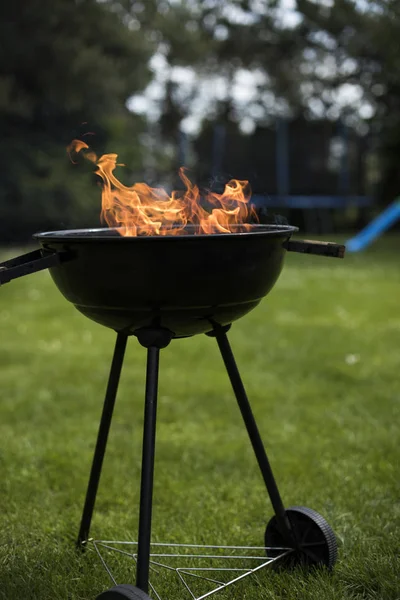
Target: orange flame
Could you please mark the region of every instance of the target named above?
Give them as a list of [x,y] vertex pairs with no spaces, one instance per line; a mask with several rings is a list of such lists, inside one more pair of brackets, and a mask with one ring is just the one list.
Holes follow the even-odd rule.
[[[116,228],[124,236],[151,235],[173,235],[184,234],[186,225],[195,225],[195,233],[201,234],[222,233],[230,233],[238,224],[244,229],[250,229],[249,218],[256,219],[254,208],[249,204],[251,189],[248,181],[232,179],[225,186],[224,192],[220,194],[208,191],[202,196],[198,187],[189,180],[182,166],[178,172],[186,189],[182,191],[172,191],[170,196],[163,188],[152,188],[144,183],[137,183],[130,187],[124,185],[114,175],[114,170],[118,166],[116,154],[104,154],[99,159],[84,141],[74,139],[68,147],[68,152],[73,163],[72,155],[84,151],[85,158],[97,166],[96,174],[100,176],[103,182],[101,219],[110,227]],[[202,198],[212,208],[209,212],[202,204]]]

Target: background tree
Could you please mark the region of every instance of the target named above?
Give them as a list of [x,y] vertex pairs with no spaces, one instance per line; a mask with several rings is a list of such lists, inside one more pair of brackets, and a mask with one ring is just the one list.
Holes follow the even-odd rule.
[[[168,139],[193,114],[199,123],[207,119],[240,124],[245,131],[251,132],[255,126],[271,123],[278,115],[316,119],[342,120],[360,134],[372,133],[376,141],[376,150],[380,157],[381,185],[377,189],[384,202],[390,201],[399,191],[398,147],[400,140],[399,80],[400,6],[397,0],[340,0],[330,3],[302,0],[293,3],[293,9],[288,11],[280,0],[241,0],[192,2],[188,0],[169,2],[161,0],[145,4],[152,7],[147,17],[147,26],[157,29],[157,48],[164,61],[162,67],[164,95],[159,94],[161,133]],[[138,3],[126,2],[132,11]],[[202,91],[208,81],[208,95]],[[189,71],[195,74],[191,80]]]
[[[324,98],[327,105],[334,106],[337,101],[337,95],[343,87],[352,84],[366,102],[361,113],[359,103],[355,102],[347,108],[349,120],[362,120],[377,136],[380,159],[381,175],[380,198],[387,203],[400,193],[400,181],[399,158],[400,152],[400,4],[395,0],[369,0],[361,3],[354,0],[338,0],[330,6],[320,6],[308,0],[297,0],[297,6],[302,15],[301,32],[304,38],[305,50],[309,52],[314,65],[308,75],[310,82],[320,88],[320,96]],[[317,65],[329,61],[332,67],[324,73],[318,72]]]
[[141,165],[141,148],[137,138],[144,124],[125,107],[127,98],[146,84],[150,76],[147,66],[154,44],[144,31],[124,26],[114,4],[84,0],[15,0],[0,3],[0,129],[2,133],[0,160],[2,173],[0,189],[0,235],[3,240],[16,240],[29,235],[37,229],[99,223],[100,201],[98,192],[88,174],[70,164],[64,150],[73,137],[89,132],[96,134],[89,139],[100,152],[107,148],[121,153],[133,168]]
[[0,110],[2,179],[0,189],[0,238],[14,240],[40,228],[94,225],[99,223],[99,193],[84,167],[74,167],[66,160],[65,147],[73,137],[94,131],[95,137],[87,138],[97,151],[115,151],[133,171],[132,175],[156,184],[157,172],[176,173],[178,136],[182,128],[196,136],[213,122],[226,123],[232,131],[250,134],[257,128],[272,125],[277,116],[342,119],[361,133],[372,132],[379,139],[382,177],[381,196],[387,202],[399,191],[400,99],[400,78],[397,66],[400,54],[399,7],[397,0],[340,0],[330,3],[297,0],[289,11],[281,0],[205,0],[201,3],[190,0],[16,0],[0,4]]

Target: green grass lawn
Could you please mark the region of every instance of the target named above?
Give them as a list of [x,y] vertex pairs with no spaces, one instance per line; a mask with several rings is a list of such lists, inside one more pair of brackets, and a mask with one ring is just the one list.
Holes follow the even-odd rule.
[[[337,534],[340,555],[334,571],[265,572],[228,589],[215,598],[250,600],[398,600],[400,596],[400,436],[400,239],[393,236],[381,240],[361,255],[348,255],[344,261],[288,253],[285,268],[273,291],[259,307],[232,327],[230,338],[285,504],[310,506],[324,515]],[[115,334],[87,320],[61,297],[46,271],[5,285],[0,291],[0,358],[1,380],[0,421],[1,511],[0,598],[7,600],[91,600],[112,584],[94,552],[78,554],[74,547],[113,347]],[[161,366],[153,528],[155,541],[262,545],[265,527],[272,513],[215,341],[205,336],[173,342],[161,355]],[[91,534],[99,539],[136,539],[145,359],[145,350],[132,338],[128,347]],[[134,583],[134,568],[122,557],[115,569],[122,582]],[[172,583],[166,588],[165,600],[190,598]]]

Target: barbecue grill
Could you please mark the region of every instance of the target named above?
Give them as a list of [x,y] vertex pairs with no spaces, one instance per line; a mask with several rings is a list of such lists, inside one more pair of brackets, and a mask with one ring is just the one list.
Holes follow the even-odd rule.
[[[201,600],[263,568],[278,563],[284,565],[322,565],[332,569],[337,557],[337,547],[334,533],[324,518],[309,508],[296,506],[285,509],[250,406],[227,336],[231,324],[253,309],[271,289],[280,275],[286,250],[342,258],[345,247],[331,243],[290,239],[297,228],[287,225],[252,225],[232,227],[231,233],[201,235],[195,226],[188,226],[178,235],[123,237],[117,229],[70,230],[41,233],[34,236],[41,248],[0,264],[0,284],[47,268],[60,292],[85,316],[116,331],[117,336],[77,542],[82,550],[92,543],[112,578],[113,587],[97,596],[97,600],[148,600],[150,588],[155,597],[161,598],[148,576],[154,564],[175,572],[195,600]],[[160,349],[165,348],[173,339],[191,336],[202,333],[216,339],[274,511],[265,531],[265,544],[262,548],[205,546],[151,543],[151,527],[158,382]],[[138,542],[91,541],[90,529],[108,436],[128,337],[134,335],[147,351]],[[136,585],[118,584],[100,552],[105,549],[128,555],[136,562]],[[168,557],[215,560],[218,579],[210,574],[213,568],[172,566],[166,563]],[[221,582],[221,548],[227,559],[253,559],[257,562],[242,568],[229,566],[230,580]],[[212,583],[212,590],[196,596],[187,582],[187,575]]]

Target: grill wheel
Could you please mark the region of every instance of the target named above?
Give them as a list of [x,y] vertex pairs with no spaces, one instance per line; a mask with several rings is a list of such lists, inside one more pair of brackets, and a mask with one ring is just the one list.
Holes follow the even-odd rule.
[[97,596],[96,600],[151,600],[149,596],[144,592],[140,589],[134,586],[127,584],[122,584],[114,587],[109,590],[104,592],[98,596]]
[[[288,568],[300,565],[307,566],[324,566],[331,570],[337,559],[337,544],[335,535],[332,529],[322,515],[315,511],[305,507],[295,506],[287,509],[286,513],[291,525],[291,528],[296,541],[296,547],[294,551],[282,560],[283,565]],[[268,523],[265,534],[265,546],[273,549],[266,552],[270,556],[274,555],[273,548],[283,547],[288,546],[278,528],[275,515]],[[275,555],[279,555],[281,551],[277,550]]]

